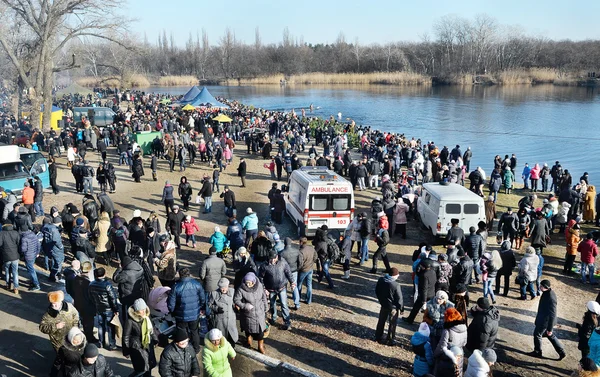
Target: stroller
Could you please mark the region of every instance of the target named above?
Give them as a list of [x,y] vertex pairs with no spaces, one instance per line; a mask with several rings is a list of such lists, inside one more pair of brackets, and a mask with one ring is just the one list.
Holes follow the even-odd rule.
[[150,291],[148,299],[148,305],[150,309],[150,316],[154,330],[158,338],[158,345],[164,348],[169,342],[176,329],[176,322],[169,312],[167,305],[168,296],[170,292],[170,288],[161,286]]

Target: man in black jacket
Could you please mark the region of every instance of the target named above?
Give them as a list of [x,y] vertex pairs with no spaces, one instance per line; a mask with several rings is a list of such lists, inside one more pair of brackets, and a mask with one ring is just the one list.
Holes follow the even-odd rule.
[[165,227],[174,238],[175,244],[176,242],[177,249],[181,249],[180,239],[182,227],[182,221],[184,220],[185,216],[184,212],[180,211],[179,207],[178,205],[174,205],[168,215],[166,225]]
[[566,355],[563,345],[561,343],[553,332],[553,329],[557,320],[557,299],[556,295],[552,289],[550,281],[545,279],[540,282],[540,289],[542,293],[539,303],[538,310],[535,321],[534,340],[534,350],[527,355],[542,359],[542,350],[541,345],[542,337],[547,337],[558,354],[560,360],[564,359]]
[[99,354],[98,347],[92,343],[88,343],[84,350],[79,363],[68,374],[69,377],[87,377],[91,376],[96,377],[118,377],[113,372],[109,364],[103,355]]
[[75,276],[70,280],[69,287],[69,293],[73,299],[73,304],[79,313],[83,328],[84,333],[86,338],[89,343],[98,343],[98,342],[93,333],[95,313],[95,307],[89,295],[89,288],[90,282],[89,277],[89,273],[92,269],[92,264],[89,262],[84,262],[81,267],[82,273]]
[[284,259],[280,259],[274,251],[271,255],[267,264],[263,264],[259,269],[259,278],[265,287],[265,292],[269,299],[271,308],[275,308],[272,312],[271,324],[275,323],[277,319],[276,300],[279,298],[282,310],[282,315],[284,322],[283,330],[291,330],[291,325],[290,314],[288,306],[287,292],[287,288],[288,281],[294,290],[296,283],[293,279],[288,263]]
[[116,350],[116,345],[115,332],[111,323],[115,314],[118,314],[118,309],[117,296],[110,280],[105,277],[106,271],[101,267],[94,270],[95,281],[91,282],[88,289],[90,298],[94,305],[96,311],[98,328],[99,346],[103,345],[105,339],[103,334],[108,333],[109,343],[108,350]]
[[507,296],[509,292],[510,280],[512,272],[516,265],[516,259],[515,254],[511,248],[509,241],[503,241],[501,245],[500,256],[502,260],[502,267],[498,271],[496,277],[496,281],[495,294],[498,295],[500,294],[500,281],[502,276],[504,276],[504,291],[503,296]]
[[477,305],[473,307],[470,311],[473,318],[468,328],[468,334],[466,348],[472,352],[476,349],[482,351],[489,348],[494,348],[497,336],[500,316],[498,309],[495,306],[491,305],[489,299],[482,297],[477,300]]
[[511,249],[513,246],[513,244],[519,224],[519,220],[516,214],[514,214],[511,207],[507,207],[507,212],[501,215],[498,225],[498,232],[501,232],[503,241],[509,239],[511,243]]
[[[484,241],[481,235],[477,234],[474,225],[469,228],[470,233],[463,244],[465,251],[472,261],[475,266],[479,264],[479,260],[481,256],[485,253],[484,245]],[[479,283],[480,281],[480,276],[475,268],[474,270],[476,282]]]
[[300,297],[298,289],[298,274],[300,259],[299,250],[293,243],[291,237],[286,237],[284,240],[285,248],[279,255],[288,263],[293,280],[297,285],[292,290],[292,297],[294,304],[294,310],[298,310],[300,306]]
[[[419,312],[424,303],[425,303],[435,296],[435,285],[437,281],[435,270],[432,268],[427,267],[422,269],[417,273],[418,279],[418,296],[408,317],[403,317],[403,321],[412,324],[416,316]],[[423,260],[427,258],[426,253],[422,253],[421,259]]]
[[199,377],[201,373],[195,350],[190,343],[186,330],[177,328],[173,340],[163,351],[160,358],[159,367],[159,374],[162,376],[174,376]]
[[134,260],[129,256],[124,256],[121,260],[121,267],[117,269],[113,275],[113,280],[118,286],[119,298],[122,305],[121,312],[123,324],[127,318],[128,308],[133,304],[136,299],[140,298],[147,299],[147,297],[143,297],[143,285],[144,271],[140,264]]
[[380,343],[384,343],[383,334],[386,321],[389,322],[388,328],[387,341],[387,345],[394,345],[395,342],[396,328],[399,315],[403,315],[404,310],[401,286],[397,281],[400,272],[394,267],[390,269],[390,273],[384,276],[379,278],[375,290],[378,299],[381,306],[375,336],[375,340]]
[[473,262],[466,254],[464,250],[461,249],[456,253],[459,258],[459,262],[453,267],[453,271],[452,276],[450,280],[450,289],[451,293],[456,293],[456,287],[460,284],[468,285],[471,278],[473,267],[474,266]]
[[20,256],[19,253],[19,246],[20,236],[18,232],[13,229],[13,225],[9,223],[5,219],[5,223],[2,227],[2,231],[0,233],[0,254],[4,266],[6,286],[7,290],[11,290],[11,284],[10,275],[12,275],[12,289],[15,294],[18,294],[19,283],[18,268]]
[[230,190],[228,185],[224,185],[224,191],[220,194],[220,198],[224,198],[224,212],[227,217],[234,217],[232,216],[236,214],[236,201],[234,192]]
[[386,273],[390,273],[391,267],[387,256],[386,247],[389,242],[390,238],[388,230],[382,228],[377,232],[375,240],[378,247],[376,251],[373,256],[373,267],[370,273],[377,273],[377,267],[379,259],[382,259],[386,269]]
[[241,179],[242,186],[239,186],[243,188],[246,187],[245,182],[246,170],[247,172],[246,163],[244,159],[245,158],[240,158],[240,162],[238,168],[237,167],[238,172],[238,175]]
[[451,220],[451,228],[448,230],[446,238],[447,241],[459,241],[461,245],[463,245],[465,240],[465,237],[463,229],[459,227],[459,219],[453,218]]

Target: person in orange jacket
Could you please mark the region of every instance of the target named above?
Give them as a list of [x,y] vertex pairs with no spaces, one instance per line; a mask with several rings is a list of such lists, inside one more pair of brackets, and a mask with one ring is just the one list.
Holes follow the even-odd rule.
[[27,209],[31,217],[32,222],[35,222],[34,199],[35,193],[34,189],[30,187],[30,184],[27,180],[24,185],[24,188],[22,192],[22,202],[23,204]]

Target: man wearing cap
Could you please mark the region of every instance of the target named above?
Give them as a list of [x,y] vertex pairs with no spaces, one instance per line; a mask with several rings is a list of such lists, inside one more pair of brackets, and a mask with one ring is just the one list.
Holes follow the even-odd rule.
[[376,295],[381,306],[375,336],[375,340],[380,343],[384,343],[383,336],[386,321],[389,322],[387,338],[386,343],[393,346],[395,342],[396,328],[399,315],[402,315],[404,310],[401,287],[397,280],[399,276],[399,272],[396,267],[392,267],[389,274],[379,278],[375,289]]
[[180,279],[171,290],[167,301],[167,305],[170,312],[176,320],[177,328],[185,330],[191,337],[193,347],[196,353],[199,353],[201,348],[199,334],[198,325],[199,316],[205,311],[206,295],[204,288],[199,282],[190,276],[190,272],[188,268],[181,268],[179,272]]
[[183,329],[177,328],[173,337],[173,342],[166,346],[160,357],[159,368],[160,376],[196,377],[200,377],[201,372],[197,358],[196,353],[189,342],[189,338],[187,332]]
[[89,342],[85,348],[79,364],[73,368],[72,368],[67,377],[111,377],[115,376],[109,364],[103,355],[100,354],[97,346]]
[[224,212],[227,217],[232,217],[237,214],[236,213],[236,201],[234,192],[230,190],[229,186],[225,184],[224,189],[224,191],[220,194],[220,198],[224,198]]
[[542,352],[541,343],[543,337],[547,337],[558,354],[560,360],[564,359],[566,355],[563,345],[561,343],[553,332],[553,329],[557,320],[557,297],[551,287],[551,282],[546,279],[541,281],[540,286],[542,293],[538,306],[538,310],[535,321],[534,340],[534,350],[527,355],[542,359]]
[[448,241],[452,240],[456,241],[460,241],[460,245],[464,245],[465,241],[465,237],[463,229],[459,227],[459,219],[453,218],[451,220],[451,227],[448,231],[446,236],[446,240]]
[[48,293],[48,298],[50,305],[42,318],[38,329],[43,333],[48,335],[53,346],[56,352],[64,344],[65,338],[69,330],[73,327],[77,327],[79,323],[79,314],[73,305],[64,301],[64,293],[61,291],[53,291]]
[[18,211],[13,220],[13,224],[16,230],[20,233],[24,232],[28,230],[33,230],[34,228],[32,223],[32,219],[25,206],[20,206]]
[[473,351],[477,349],[482,350],[489,348],[494,348],[497,335],[500,316],[498,309],[490,303],[488,298],[481,297],[477,301],[477,305],[471,308],[470,312],[473,318],[468,328],[468,335],[466,347],[468,350]]
[[169,212],[166,223],[165,227],[173,237],[178,250],[181,248],[180,239],[181,235],[182,223],[185,218],[185,213],[181,211],[178,205],[172,205],[172,211]]
[[79,313],[83,327],[84,334],[88,342],[93,343],[97,343],[98,341],[95,337],[93,332],[94,328],[95,307],[89,295],[89,287],[90,283],[89,274],[92,269],[92,264],[87,261],[81,264],[81,274],[76,275],[69,284],[70,286],[69,293],[73,299],[73,304]]
[[293,278],[288,264],[284,259],[279,257],[274,251],[269,258],[269,262],[260,266],[258,276],[265,289],[265,293],[270,301],[271,313],[272,315],[271,324],[275,324],[277,317],[276,301],[279,299],[281,305],[282,315],[284,323],[284,330],[291,330],[290,312],[288,307],[287,288],[288,281],[293,290],[296,286],[296,282]]

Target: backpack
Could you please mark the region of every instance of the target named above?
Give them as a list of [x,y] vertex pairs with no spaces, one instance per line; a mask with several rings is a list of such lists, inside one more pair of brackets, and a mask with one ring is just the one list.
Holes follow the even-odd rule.
[[337,261],[340,257],[341,252],[340,251],[339,247],[336,243],[331,237],[327,237],[326,241],[327,243],[327,250],[328,256],[331,260],[333,262]]

